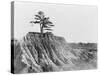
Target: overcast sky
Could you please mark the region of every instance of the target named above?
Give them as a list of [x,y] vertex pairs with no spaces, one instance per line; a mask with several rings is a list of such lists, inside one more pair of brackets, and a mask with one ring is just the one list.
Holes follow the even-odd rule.
[[20,2],[15,2],[15,6],[14,11],[15,9],[14,22],[14,35],[16,39],[20,39],[24,36],[29,32],[38,32],[40,31],[39,27],[40,29],[39,25],[30,24],[29,22],[33,20],[34,20],[34,15],[37,14],[38,11],[43,11],[47,17],[48,16],[49,16],[51,21],[52,21],[55,26],[53,29],[53,33],[57,36],[61,36],[65,38],[67,40],[65,41],[72,42],[97,42],[97,15],[98,17],[97,12],[97,7],[93,6],[76,5],[55,4],[43,3]]

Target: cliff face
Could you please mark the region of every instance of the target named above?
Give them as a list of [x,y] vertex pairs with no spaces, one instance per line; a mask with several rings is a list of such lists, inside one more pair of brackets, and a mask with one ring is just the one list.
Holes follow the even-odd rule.
[[45,33],[42,35],[39,34],[41,33],[30,33],[32,32],[29,33],[19,42],[17,46],[18,46],[20,47],[15,47],[16,52],[18,51],[19,54],[14,54],[16,55],[14,65],[15,63],[15,73],[19,73],[20,71],[20,73],[29,72],[41,72],[56,71],[60,71],[64,69],[62,68],[66,66],[64,65],[73,65],[72,61],[73,59],[77,59],[75,55],[72,53],[71,52],[72,49],[67,45],[67,43],[63,37],[54,36],[52,33]]
[[[83,45],[82,44],[80,49],[80,44],[76,44],[76,45],[71,44],[71,45],[67,43],[65,39],[63,37],[59,37],[54,35],[51,33],[45,33],[41,35],[40,33],[36,33],[30,32],[21,40],[13,40],[11,45],[12,47],[12,55],[13,53],[11,60],[12,69],[12,73],[26,73],[41,72],[58,71],[62,71],[75,70],[92,69],[96,69],[97,67],[97,49],[94,47],[95,48],[91,48],[96,44],[92,44],[93,46],[88,46],[91,45],[91,44],[87,44],[86,46]],[[69,46],[73,45],[72,46],[72,47]]]

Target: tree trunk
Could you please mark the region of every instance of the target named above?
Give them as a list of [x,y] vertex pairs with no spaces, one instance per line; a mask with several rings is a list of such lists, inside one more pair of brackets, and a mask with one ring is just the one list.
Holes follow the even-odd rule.
[[41,27],[41,34],[43,34],[43,27]]
[[40,25],[40,29],[41,37],[43,36],[43,25]]
[[43,25],[40,25],[40,31],[42,35],[43,33]]

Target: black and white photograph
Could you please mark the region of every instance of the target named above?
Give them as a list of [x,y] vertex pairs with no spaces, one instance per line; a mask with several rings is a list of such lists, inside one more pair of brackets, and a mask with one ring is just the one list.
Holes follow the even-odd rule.
[[68,4],[52,3],[32,2],[26,2],[15,1],[11,2],[11,73],[16,74],[36,73],[49,72],[54,72],[69,71],[90,70],[97,69],[98,65],[97,63],[97,59],[98,47],[97,49],[98,41],[98,10],[97,6],[91,5],[86,5]]

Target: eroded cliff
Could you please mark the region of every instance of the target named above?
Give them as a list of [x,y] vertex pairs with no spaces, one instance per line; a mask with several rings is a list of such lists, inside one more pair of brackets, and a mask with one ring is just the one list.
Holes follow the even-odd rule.
[[14,44],[14,73],[25,73],[38,72],[42,72],[57,71],[72,70],[76,68],[77,68],[75,64],[75,61],[80,61],[80,58],[82,53],[81,53],[83,50],[82,51],[78,50],[76,51],[71,48],[63,37],[56,36],[51,33],[46,33],[42,34],[34,32],[29,32],[22,40],[18,41],[17,40]]

